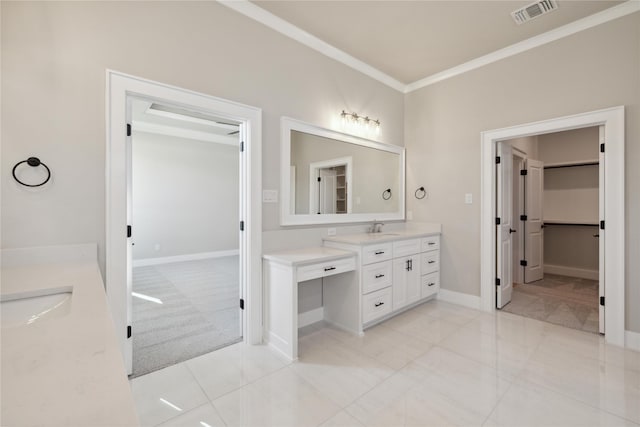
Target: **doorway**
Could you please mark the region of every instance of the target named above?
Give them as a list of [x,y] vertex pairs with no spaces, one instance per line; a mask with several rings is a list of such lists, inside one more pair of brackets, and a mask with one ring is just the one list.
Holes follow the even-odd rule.
[[603,125],[603,134],[600,141],[605,151],[601,159],[603,165],[604,183],[600,196],[603,201],[598,205],[606,210],[599,212],[599,219],[604,227],[599,233],[600,244],[604,246],[599,264],[599,282],[606,286],[606,294],[600,302],[606,307],[603,314],[604,320],[605,340],[612,345],[625,346],[625,246],[624,173],[624,107],[620,106],[591,112],[562,117],[495,130],[481,132],[481,290],[480,303],[483,310],[490,312],[495,312],[499,277],[496,270],[497,248],[496,218],[500,217],[495,207],[498,195],[497,186],[496,158],[498,154],[498,142],[510,139]]
[[[499,142],[499,152],[511,152],[511,187],[502,185],[504,191],[511,191],[511,195],[498,198],[498,202],[511,203],[512,221],[507,237],[512,243],[511,263],[513,283],[511,295],[498,295],[497,308],[512,313],[592,333],[604,333],[604,325],[599,320],[599,312],[605,309],[599,305],[599,295],[605,295],[605,289],[599,287],[599,195],[600,179],[604,175],[599,173],[599,145],[601,129],[596,126],[513,139]],[[509,167],[510,159],[505,159],[498,167],[498,180],[503,179],[500,168]]]
[[262,342],[261,229],[261,205],[260,201],[261,175],[261,110],[218,98],[112,71],[107,71],[107,107],[106,224],[106,289],[109,305],[128,374],[133,372],[133,323],[132,314],[133,254],[135,229],[133,210],[133,195],[129,184],[132,179],[132,99],[137,99],[200,114],[211,115],[237,126],[239,141],[239,181],[238,222],[235,227],[238,238],[238,273],[240,300],[236,301],[242,326],[243,341],[254,345]]
[[131,97],[131,179],[128,184],[131,195],[132,227],[130,267],[132,271],[132,308],[133,376],[139,376],[196,357],[242,340],[240,272],[239,210],[240,192],[240,123],[206,113],[191,111],[178,106]]

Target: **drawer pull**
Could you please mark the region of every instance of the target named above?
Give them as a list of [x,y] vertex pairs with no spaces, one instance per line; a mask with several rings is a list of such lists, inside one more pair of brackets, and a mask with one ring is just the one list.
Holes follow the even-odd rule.
[[380,274],[375,276],[376,279],[381,278],[385,276],[384,274]]
[[337,268],[335,267],[331,267],[327,268],[324,268],[325,273],[327,271],[335,270]]
[[428,242],[428,245],[431,246],[437,244],[434,242]]
[[380,255],[386,253],[383,251],[379,251],[375,252],[375,255]]
[[435,284],[435,282],[430,282],[432,283],[428,283],[428,286],[434,286]]
[[379,303],[375,303],[375,307],[378,307],[384,304],[384,302],[377,302]]
[[428,264],[432,264],[436,262],[434,260],[430,260],[429,262],[428,260]]

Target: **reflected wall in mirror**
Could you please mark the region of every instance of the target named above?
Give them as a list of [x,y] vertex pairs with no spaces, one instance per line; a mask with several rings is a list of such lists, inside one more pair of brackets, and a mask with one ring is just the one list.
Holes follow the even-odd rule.
[[282,200],[281,219],[282,225],[305,224],[314,224],[379,220],[404,219],[404,148],[365,139],[313,126],[293,119],[282,118],[282,153],[281,188]]

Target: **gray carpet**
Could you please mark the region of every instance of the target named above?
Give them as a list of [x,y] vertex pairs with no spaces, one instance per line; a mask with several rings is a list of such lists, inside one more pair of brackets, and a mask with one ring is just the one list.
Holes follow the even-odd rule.
[[133,333],[133,378],[198,356],[242,340],[239,307],[239,256],[228,257],[133,268],[133,292],[161,300],[161,304],[136,297],[132,297]]
[[598,281],[550,274],[545,274],[543,279],[529,284],[514,284],[511,302],[501,310],[528,317],[567,327],[595,333],[598,333],[599,311],[599,298]]

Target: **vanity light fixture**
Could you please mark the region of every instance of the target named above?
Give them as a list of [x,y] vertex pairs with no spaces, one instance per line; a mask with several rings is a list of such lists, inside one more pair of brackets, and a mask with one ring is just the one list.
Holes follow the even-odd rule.
[[379,128],[381,123],[379,119],[372,119],[367,116],[361,116],[354,112],[347,112],[343,109],[340,115],[344,122],[348,121],[357,124]]

